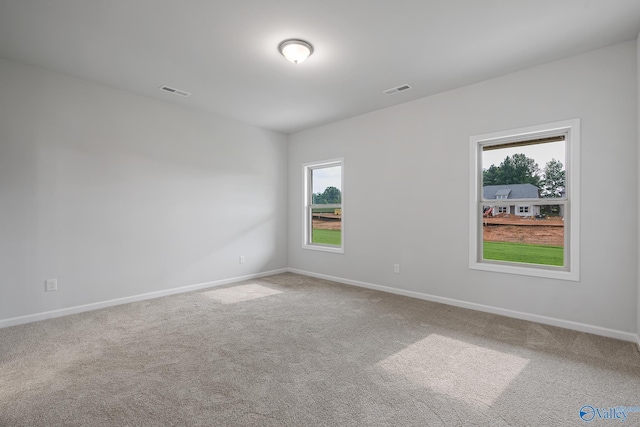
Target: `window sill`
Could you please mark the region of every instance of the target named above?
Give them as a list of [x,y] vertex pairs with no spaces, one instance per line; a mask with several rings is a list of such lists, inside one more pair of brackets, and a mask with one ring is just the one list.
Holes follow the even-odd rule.
[[340,247],[323,246],[319,245],[306,245],[306,244],[301,247],[304,249],[323,252],[336,253],[343,254],[344,252],[344,248]]
[[559,268],[556,270],[552,270],[545,266],[535,267],[537,266],[525,266],[521,264],[509,265],[500,263],[482,262],[471,262],[469,268],[473,270],[477,270],[501,273],[529,276],[541,278],[546,278],[571,281],[579,281],[579,274],[574,271],[569,271]]

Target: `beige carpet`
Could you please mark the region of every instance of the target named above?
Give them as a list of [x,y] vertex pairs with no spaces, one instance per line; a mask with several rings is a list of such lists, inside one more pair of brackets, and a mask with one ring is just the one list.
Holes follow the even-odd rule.
[[[513,319],[342,285],[293,274],[283,274],[238,284],[109,308],[0,330],[0,426],[485,426],[559,426],[586,425],[582,418],[593,418],[589,425],[640,425],[640,390],[640,355],[634,344]],[[625,424],[602,416],[622,413],[628,407]]]

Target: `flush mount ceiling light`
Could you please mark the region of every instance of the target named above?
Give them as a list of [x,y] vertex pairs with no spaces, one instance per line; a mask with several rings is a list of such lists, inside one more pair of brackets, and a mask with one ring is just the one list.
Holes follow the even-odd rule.
[[279,44],[278,49],[281,54],[287,59],[295,64],[298,64],[302,62],[313,53],[314,50],[312,45],[304,40],[296,39],[287,39]]

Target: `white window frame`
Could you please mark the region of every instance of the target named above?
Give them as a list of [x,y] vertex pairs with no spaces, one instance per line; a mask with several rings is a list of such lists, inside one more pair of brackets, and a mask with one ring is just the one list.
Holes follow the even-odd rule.
[[500,206],[496,207],[498,208],[497,212],[498,214],[507,213],[509,212],[509,207],[507,206]]
[[[580,281],[580,233],[580,182],[580,119],[571,119],[563,121],[472,136],[470,138],[470,205],[469,227],[470,231],[469,254],[469,269],[574,281]],[[496,204],[496,200],[489,201],[483,200],[482,183],[482,150],[484,146],[531,140],[564,134],[566,155],[565,160],[566,181],[565,185],[566,193],[563,198],[552,199],[565,207],[565,263],[564,267],[488,260],[482,259],[483,250],[482,225],[482,206],[491,203]],[[514,203],[506,201],[498,204]]]
[[[303,231],[302,229],[303,240],[302,245],[303,249],[335,253],[344,253],[345,232],[344,199],[344,158],[337,158],[316,162],[306,163],[302,165],[303,175]],[[340,246],[334,245],[325,245],[316,243],[312,243],[312,212],[313,208],[328,208],[341,209],[341,242]],[[332,167],[341,166],[341,204],[331,204],[313,205],[312,200],[313,191],[312,184],[312,170]]]

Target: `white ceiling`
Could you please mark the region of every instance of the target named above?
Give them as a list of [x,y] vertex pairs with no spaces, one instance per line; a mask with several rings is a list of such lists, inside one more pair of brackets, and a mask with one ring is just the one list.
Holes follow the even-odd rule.
[[[0,0],[0,57],[34,65],[273,130],[288,133],[368,112],[608,45],[637,38],[640,28],[640,0]],[[303,64],[295,65],[285,60],[277,51],[277,45],[286,38],[301,38],[313,43],[316,52]],[[186,99],[158,90],[164,84],[193,94]],[[407,83],[414,89],[387,97],[381,91]]]

